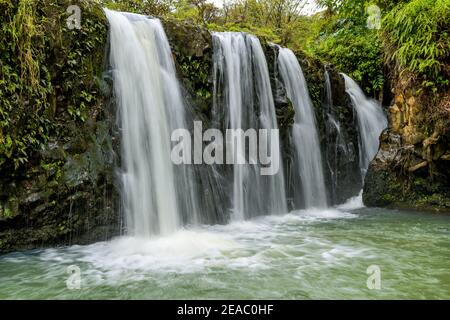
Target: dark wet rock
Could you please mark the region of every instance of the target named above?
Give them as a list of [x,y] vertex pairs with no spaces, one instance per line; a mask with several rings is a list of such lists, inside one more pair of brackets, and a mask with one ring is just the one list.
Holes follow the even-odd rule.
[[281,149],[282,160],[285,179],[285,185],[287,196],[288,207],[291,210],[295,208],[293,192],[294,186],[291,177],[292,167],[294,160],[294,151],[292,143],[291,132],[292,126],[294,123],[295,111],[291,102],[287,96],[286,89],[280,77],[277,62],[279,52],[279,48],[275,45],[267,44],[263,46],[266,57],[274,102],[278,125],[280,131]]
[[448,155],[450,155],[450,115],[445,107],[449,100],[449,92],[438,92],[432,94],[433,98],[424,90],[416,90],[417,86],[408,79],[397,79],[394,83],[393,99],[389,108],[389,129],[380,136],[380,148],[375,158],[370,165],[365,180],[363,199],[364,203],[369,206],[380,206],[437,211],[450,212],[450,163]]
[[[323,71],[327,70],[330,78],[331,94],[332,102],[328,111],[325,106],[326,102],[325,92],[323,90],[322,103],[324,107],[321,109],[322,115],[322,123],[320,124],[321,140],[323,159],[326,167],[325,172],[326,184],[328,188],[329,204],[336,204],[341,203],[353,196],[357,195],[362,188],[362,177],[359,162],[359,154],[358,131],[355,111],[345,90],[345,83],[343,78],[333,65],[325,64]],[[338,131],[331,121],[337,122],[339,128]]]

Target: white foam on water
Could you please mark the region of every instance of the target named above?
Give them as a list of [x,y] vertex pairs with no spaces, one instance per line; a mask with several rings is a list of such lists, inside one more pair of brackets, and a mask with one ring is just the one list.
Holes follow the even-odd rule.
[[132,237],[123,237],[107,242],[99,243],[75,249],[83,254],[81,261],[90,263],[96,268],[112,270],[143,270],[157,272],[193,272],[198,271],[208,264],[220,263],[229,251],[237,250],[242,246],[229,236],[223,233],[215,233],[202,230],[180,230],[172,235],[157,237],[151,239]]
[[334,208],[328,208],[324,209],[318,208],[308,208],[310,209],[297,210],[292,212],[300,219],[303,219],[309,221],[317,221],[331,219],[354,218],[358,215]]
[[336,206],[336,209],[341,210],[354,210],[362,208],[366,207],[365,206],[362,199],[362,189],[359,194],[356,196],[349,198],[345,203]]
[[[336,263],[347,260],[362,253],[359,249],[348,246],[338,245],[311,232],[308,225],[333,219],[345,219],[357,217],[357,215],[332,208],[327,209],[310,209],[295,211],[282,215],[273,215],[261,217],[246,221],[238,221],[225,225],[202,225],[179,230],[173,234],[151,238],[139,237],[121,237],[105,242],[100,242],[85,246],[76,245],[66,248],[56,248],[44,250],[39,256],[39,263],[49,266],[52,270],[52,276],[61,272],[61,265],[79,265],[82,270],[83,280],[86,286],[96,286],[103,285],[118,286],[141,281],[155,281],[161,285],[170,277],[185,274],[197,274],[206,275],[212,272],[264,272],[264,270],[275,269],[284,264],[309,266],[309,270],[323,267],[331,261]],[[59,266],[55,270],[52,266]]]

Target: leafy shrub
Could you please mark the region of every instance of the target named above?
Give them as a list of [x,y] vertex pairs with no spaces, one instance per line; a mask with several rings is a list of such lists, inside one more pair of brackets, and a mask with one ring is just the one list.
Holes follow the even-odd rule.
[[361,27],[345,27],[328,36],[325,37],[320,41],[315,49],[315,53],[324,59],[336,65],[338,69],[344,72],[361,84],[366,92],[377,92],[382,90],[384,84],[383,69],[383,61],[380,47],[380,43],[377,37],[376,31]]
[[334,1],[322,1],[324,6],[329,9],[324,15],[323,19],[328,21],[323,27],[322,31],[312,48],[312,52],[322,58],[336,65],[338,69],[344,72],[361,84],[363,88],[366,92],[375,94],[383,89],[384,82],[383,69],[383,58],[377,29],[368,29],[367,24],[368,15],[366,11],[369,6],[373,4],[373,1],[364,0]]
[[399,5],[395,7],[387,14],[383,20],[384,30],[383,35],[384,43],[390,52],[389,60],[395,62],[400,73],[406,71],[411,72],[422,76],[424,86],[433,87],[436,92],[437,88],[434,86],[449,85],[450,71],[448,66],[450,62],[450,0],[413,0],[408,3]]

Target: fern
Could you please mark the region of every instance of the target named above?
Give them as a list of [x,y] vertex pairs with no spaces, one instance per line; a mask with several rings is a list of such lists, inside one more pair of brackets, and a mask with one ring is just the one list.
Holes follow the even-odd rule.
[[394,48],[392,55],[388,58],[392,61],[396,62],[400,74],[406,71],[421,75],[425,84],[433,83],[436,85],[448,85],[448,79],[450,75],[446,74],[445,66],[449,64],[450,56],[450,40],[449,36],[450,24],[450,0],[414,0],[406,4],[399,5],[387,14],[383,20],[384,29],[383,38],[384,44],[388,47]]

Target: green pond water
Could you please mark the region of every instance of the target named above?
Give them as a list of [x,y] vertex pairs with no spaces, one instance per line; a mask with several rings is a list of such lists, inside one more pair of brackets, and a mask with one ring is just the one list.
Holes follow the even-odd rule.
[[[74,246],[7,254],[0,257],[0,298],[5,299],[189,299],[381,299],[450,299],[450,216],[437,214],[357,207],[350,204],[333,209],[296,211],[286,215],[261,217],[250,221],[232,223],[228,225],[206,226],[187,228],[169,236],[149,240],[125,237],[86,246]],[[380,289],[369,289],[367,285],[369,265],[380,270]],[[69,265],[80,271],[79,276],[67,273]],[[81,288],[76,288],[78,279]]]

